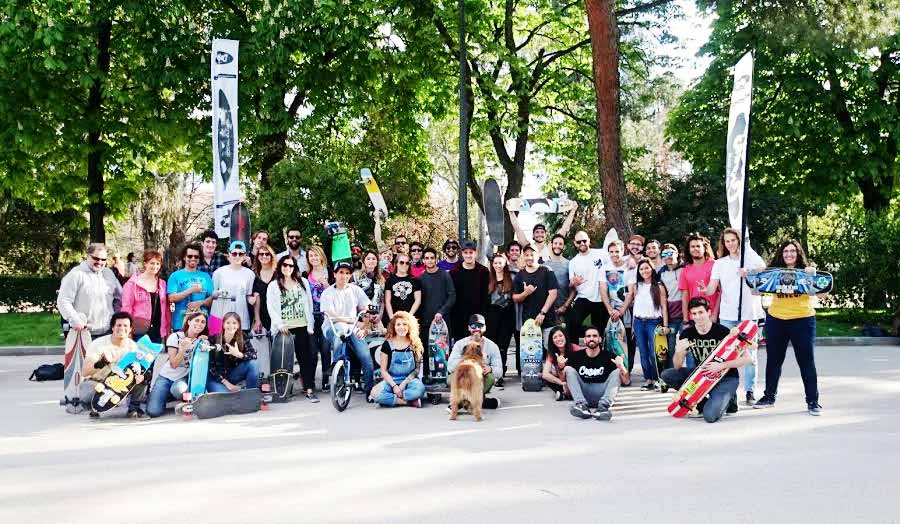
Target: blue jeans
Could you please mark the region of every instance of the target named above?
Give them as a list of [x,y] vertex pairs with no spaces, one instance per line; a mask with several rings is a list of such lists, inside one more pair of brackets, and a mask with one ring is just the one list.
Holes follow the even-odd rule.
[[182,394],[188,391],[187,377],[174,381],[159,374],[147,399],[147,414],[151,417],[156,417],[160,416],[164,413],[167,400],[170,396],[180,400],[182,399]]
[[[389,364],[387,372],[392,378],[394,383],[399,384],[415,371],[417,367],[415,357],[412,351],[398,352],[391,352],[391,361]],[[424,395],[425,391],[424,385],[417,377],[408,382],[402,392],[403,398],[406,402],[410,402],[420,398]],[[387,380],[385,380],[380,391],[375,398],[375,402],[381,405],[391,407],[395,405],[397,398]]]
[[658,372],[656,364],[655,352],[654,348],[655,344],[655,329],[661,325],[661,319],[643,319],[635,317],[633,320],[633,331],[640,354],[642,372],[645,380],[658,380]]
[[668,340],[668,348],[667,367],[673,367],[673,360],[675,349],[675,345],[677,334],[681,331],[682,323],[682,319],[675,320],[669,319],[669,325],[670,331],[667,336]]
[[[748,351],[752,359],[753,360],[742,368],[744,391],[753,393],[756,382],[758,357],[758,350],[755,348],[749,348]],[[739,325],[739,321],[725,320],[720,319],[718,323],[730,329],[735,328]]]
[[796,319],[784,320],[767,315],[766,320],[766,331],[767,351],[765,396],[775,399],[788,343],[792,344],[804,386],[807,404],[818,402],[817,375],[814,357],[814,348],[816,328],[815,316]]
[[366,344],[353,333],[346,336],[344,343],[340,339],[331,328],[327,328],[324,333],[329,348],[331,348],[332,364],[336,361],[334,359],[338,354],[339,345],[345,343],[346,345],[360,361],[362,368],[362,375],[364,383],[364,389],[367,395],[374,386],[374,378],[373,374],[374,368],[372,357]]
[[[721,419],[725,413],[729,403],[736,393],[739,383],[739,377],[730,376],[724,376],[709,393],[706,402],[703,407],[703,416],[706,422],[713,423]],[[691,367],[684,367],[676,369],[668,369],[663,372],[663,379],[666,383],[675,388],[680,388],[693,372],[695,368]]]
[[[244,360],[228,373],[227,378],[228,382],[234,384],[238,384],[242,381],[246,382],[246,389],[253,389],[259,387],[259,371],[258,362],[255,360]],[[207,380],[207,392],[226,392],[230,390],[221,382],[212,376],[209,376]]]

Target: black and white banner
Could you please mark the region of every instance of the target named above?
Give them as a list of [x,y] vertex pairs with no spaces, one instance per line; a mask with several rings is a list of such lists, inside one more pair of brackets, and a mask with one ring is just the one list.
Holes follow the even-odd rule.
[[753,70],[753,55],[748,51],[734,67],[734,83],[729,114],[726,159],[726,194],[730,227],[741,231],[744,203],[745,174],[749,143],[748,139],[751,105]]
[[235,40],[214,39],[212,44],[211,65],[212,89],[212,131],[213,173],[215,208],[214,214],[216,234],[220,237],[228,237],[230,233],[229,215],[232,205],[240,200],[241,194],[238,178],[238,50],[239,42]]

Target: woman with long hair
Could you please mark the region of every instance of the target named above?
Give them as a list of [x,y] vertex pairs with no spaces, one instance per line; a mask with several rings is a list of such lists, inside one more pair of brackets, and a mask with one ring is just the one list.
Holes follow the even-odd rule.
[[245,341],[241,327],[241,318],[237,312],[228,312],[223,316],[221,333],[214,337],[214,342],[219,348],[211,354],[207,385],[207,392],[235,392],[240,390],[239,382],[245,381],[247,389],[259,388],[259,371],[255,350]]
[[[765,393],[753,407],[759,409],[771,407],[775,404],[778,385],[789,341],[793,347],[805,390],[805,398],[809,414],[815,416],[821,415],[821,408],[818,402],[817,373],[814,356],[816,330],[815,309],[810,295],[801,294],[797,295],[775,295],[767,312],[765,325],[767,348]],[[782,243],[776,251],[769,267],[796,269],[802,268],[807,272],[815,273],[815,268],[808,262],[804,250],[798,241],[791,239]]]
[[354,273],[350,282],[361,288],[371,303],[377,306],[379,315],[381,315],[384,308],[385,278],[379,267],[379,258],[378,253],[372,250],[367,250],[363,252],[361,259],[361,268]]
[[255,275],[253,291],[258,297],[254,306],[254,319],[251,330],[257,333],[270,331],[271,327],[271,319],[267,303],[267,292],[269,284],[276,278],[276,255],[274,250],[268,244],[264,244],[258,247],[253,259],[253,270]]
[[[313,245],[308,248],[306,254],[308,270],[301,275],[307,279],[313,307],[314,327],[313,354],[318,353],[321,359],[322,377],[322,391],[327,390],[331,363],[331,349],[325,338],[322,330],[323,314],[320,309],[320,299],[323,292],[334,283],[333,273],[326,255],[321,246]],[[315,370],[315,363],[312,368]]]
[[166,282],[159,275],[162,264],[162,256],[160,252],[153,250],[146,250],[143,255],[143,271],[133,274],[123,287],[121,310],[130,314],[133,319],[133,335],[136,340],[146,335],[155,343],[161,343],[164,337],[169,334],[171,321],[166,292]]
[[661,326],[664,334],[668,334],[668,315],[666,289],[661,282],[658,274],[654,269],[649,259],[644,258],[639,261],[636,268],[636,282],[629,284],[629,292],[633,298],[633,331],[640,354],[642,371],[645,379],[643,390],[653,390],[659,377],[656,361],[654,342],[657,327]]
[[386,339],[381,348],[379,362],[384,380],[380,388],[373,389],[374,400],[378,405],[387,407],[408,405],[421,408],[421,399],[425,393],[425,387],[419,376],[424,352],[422,343],[420,339],[418,322],[414,316],[404,311],[398,311],[393,316],[387,328]]
[[306,398],[314,403],[320,402],[315,393],[314,381],[317,357],[311,339],[314,334],[314,326],[313,305],[309,281],[305,278],[301,277],[295,260],[291,257],[285,256],[279,260],[276,271],[277,276],[267,286],[266,299],[273,332],[280,332],[284,337],[289,335],[293,338],[296,358],[300,366],[300,376]]
[[406,311],[416,316],[422,300],[421,281],[410,274],[411,256],[405,253],[398,253],[396,257],[396,268],[394,273],[387,279],[385,295],[385,309],[388,321],[397,311]]
[[208,335],[207,316],[201,311],[192,311],[185,314],[181,330],[171,333],[166,342],[167,354],[160,366],[158,362],[159,369],[147,401],[147,414],[151,417],[158,417],[164,413],[167,400],[171,397],[180,400],[189,387],[188,381],[189,369],[194,347],[199,339],[206,339]]
[[[488,288],[490,298],[486,314],[487,331],[484,336],[496,343],[500,351],[504,374],[507,368],[507,352],[516,327],[516,309],[512,299],[513,287],[513,279],[506,256],[501,253],[492,255]],[[501,375],[495,385],[499,388],[504,387],[504,381]]]
[[574,344],[569,342],[565,328],[561,326],[555,326],[549,332],[547,349],[542,370],[542,377],[545,383],[554,393],[555,400],[559,401],[566,400],[571,400],[571,395],[568,389],[564,370],[567,359],[572,353],[580,349]]

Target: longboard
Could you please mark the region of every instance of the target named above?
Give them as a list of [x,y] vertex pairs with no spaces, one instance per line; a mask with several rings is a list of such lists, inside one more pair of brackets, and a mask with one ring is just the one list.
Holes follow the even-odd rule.
[[375,212],[379,214],[382,221],[386,220],[388,217],[388,210],[386,203],[378,185],[374,178],[370,169],[368,168],[362,168],[360,171],[360,178],[365,187],[370,200],[375,210]]
[[523,324],[520,333],[520,344],[521,346],[519,366],[521,370],[521,383],[523,391],[540,391],[543,387],[543,380],[541,374],[542,370],[543,350],[542,330],[533,319],[527,319]]
[[250,344],[257,353],[257,361],[259,366],[259,370],[263,377],[268,377],[271,372],[271,361],[270,350],[271,352],[269,337],[265,331],[259,332],[250,331]]
[[111,372],[102,382],[98,382],[95,386],[95,392],[91,400],[91,408],[94,412],[101,413],[116,407],[132,390],[136,385],[137,377],[143,375],[153,364],[157,356],[162,350],[163,345],[154,343],[147,336],[143,336],[137,343],[137,349],[129,352],[122,356],[111,368]]
[[293,388],[294,344],[292,334],[284,335],[277,331],[273,338],[271,349],[271,364],[272,398],[273,402],[285,402],[289,400]]
[[754,295],[765,294],[806,295],[814,295],[822,293],[830,293],[833,288],[833,277],[830,273],[818,271],[814,274],[808,273],[802,269],[776,268],[768,268],[761,271],[749,271],[745,278],[746,283]]
[[567,209],[568,201],[557,198],[532,198],[526,199],[524,198],[520,200],[519,212],[544,213],[549,213],[551,214],[560,213]]
[[207,341],[197,340],[193,348],[189,369],[189,391],[184,394],[183,398],[186,402],[190,402],[202,395],[206,392],[206,386],[208,378],[210,351],[214,350],[215,346],[210,346]]
[[502,246],[505,244],[504,231],[504,209],[501,201],[502,199],[499,185],[495,178],[489,178],[484,182],[483,193],[483,207],[485,211],[488,233],[491,243],[496,246]]
[[199,419],[209,419],[231,414],[247,414],[259,411],[262,405],[263,395],[259,389],[244,389],[234,392],[220,392],[203,394],[192,403],[191,413]]
[[727,372],[727,369],[713,376],[701,372],[702,365],[708,362],[727,362],[738,358],[743,351],[751,344],[758,334],[758,326],[756,322],[751,320],[745,320],[740,323],[737,328],[718,345],[681,386],[666,410],[673,416],[679,418],[686,416],[715,386]]
[[431,322],[429,329],[428,351],[429,365],[429,373],[427,378],[426,390],[430,393],[444,393],[449,392],[447,362],[450,349],[449,342],[449,332],[448,327],[445,321],[441,320],[440,322]]
[[661,392],[666,393],[669,388],[661,379],[663,370],[665,369],[668,358],[668,336],[662,333],[663,328],[662,326],[658,326],[655,331],[654,342],[654,351]]
[[244,242],[247,251],[251,250],[250,241],[251,230],[249,210],[243,202],[239,201],[232,206],[230,213],[230,241],[240,241]]
[[68,413],[75,414],[82,412],[87,399],[80,399],[79,389],[83,379],[82,370],[87,349],[91,343],[91,336],[88,329],[77,331],[72,327],[68,333],[65,344],[64,367],[64,388],[63,397],[60,401],[60,405],[63,405]]
[[623,357],[623,364],[626,369],[629,367],[629,361],[628,354],[618,337],[620,323],[609,320],[607,323],[604,334],[604,349],[614,355]]

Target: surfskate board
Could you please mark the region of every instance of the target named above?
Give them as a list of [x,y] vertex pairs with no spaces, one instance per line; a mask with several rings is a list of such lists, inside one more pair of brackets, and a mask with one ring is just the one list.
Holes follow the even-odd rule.
[[292,394],[293,384],[294,352],[294,344],[292,334],[284,335],[280,332],[276,332],[273,338],[271,348],[271,366],[272,402],[287,402]]
[[487,223],[488,235],[492,244],[496,246],[502,246],[505,244],[504,231],[504,209],[502,203],[502,198],[499,185],[495,178],[489,178],[484,182],[483,193],[483,206]]
[[98,382],[95,386],[95,392],[91,400],[91,408],[94,412],[101,413],[116,407],[122,400],[126,398],[135,386],[137,377],[143,375],[153,364],[158,354],[162,351],[163,345],[154,343],[145,335],[137,343],[137,349],[129,352],[122,356],[111,368],[111,372],[102,382]]
[[521,198],[518,212],[524,212],[548,214],[553,214],[567,212],[570,210],[570,204],[568,200],[557,198]]
[[629,360],[627,351],[621,342],[618,337],[621,324],[620,322],[614,322],[610,319],[607,323],[604,333],[604,349],[614,355],[623,357],[623,364],[626,369],[629,367]]
[[91,336],[88,329],[77,331],[71,327],[66,338],[64,360],[64,388],[63,397],[59,404],[65,406],[66,412],[73,414],[81,413],[89,399],[81,399],[79,389],[83,379],[82,370],[87,349],[91,343]]
[[822,293],[830,293],[833,288],[833,277],[830,273],[818,271],[814,274],[808,273],[803,269],[775,268],[768,268],[761,271],[750,271],[744,278],[753,295],[768,294],[801,295],[814,295]]
[[449,393],[448,373],[447,362],[450,349],[449,330],[445,320],[438,322],[432,322],[429,327],[428,346],[429,372],[426,378],[426,389],[430,401],[440,400],[441,393]]
[[738,358],[742,352],[752,344],[758,333],[758,326],[756,322],[751,320],[745,320],[740,323],[736,329],[721,342],[695,370],[681,386],[666,410],[673,416],[679,418],[686,416],[713,388],[727,372],[726,370],[714,375],[701,372],[702,365],[708,362],[727,362]]
[[388,210],[386,203],[378,185],[370,169],[368,168],[362,168],[360,171],[360,175],[361,181],[365,187],[370,200],[375,210],[375,213],[379,214],[382,221],[386,220],[388,217]]
[[662,332],[664,327],[658,326],[655,331],[654,340],[654,351],[659,382],[660,391],[664,393],[668,391],[669,387],[663,382],[661,377],[662,371],[666,368],[666,364],[668,359],[668,336]]
[[523,324],[520,333],[520,343],[521,347],[519,367],[521,371],[521,383],[523,391],[540,391],[543,387],[542,371],[543,349],[542,330],[533,319],[527,319]]
[[[210,352],[215,350],[215,346],[210,345],[208,342],[201,339],[196,342],[192,350],[192,354],[189,369],[189,376],[188,380],[189,388],[188,392],[184,393],[183,400],[190,403],[205,393],[208,376]],[[190,409],[186,409],[185,412],[190,412]]]
[[242,202],[237,202],[232,207],[230,213],[229,225],[230,229],[230,241],[243,241],[247,252],[251,249],[250,242],[251,229],[250,222],[250,215],[247,206]]
[[271,347],[269,338],[265,330],[258,332],[250,331],[250,344],[257,353],[257,361],[259,366],[259,370],[263,377],[268,377],[271,372]]
[[244,389],[234,392],[219,392],[202,394],[192,403],[190,413],[200,419],[209,419],[234,414],[246,414],[260,411],[263,400],[263,393],[258,389]]

